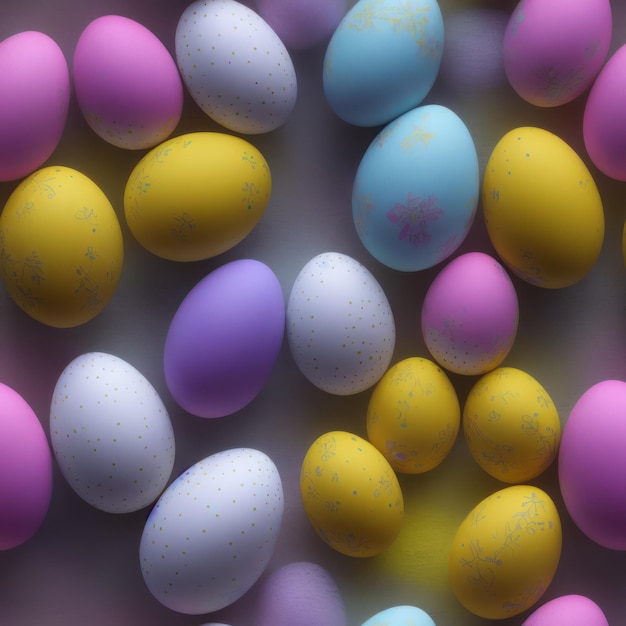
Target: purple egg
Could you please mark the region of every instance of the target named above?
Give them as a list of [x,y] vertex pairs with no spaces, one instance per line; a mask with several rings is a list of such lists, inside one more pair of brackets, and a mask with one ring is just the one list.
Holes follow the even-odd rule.
[[347,622],[345,605],[335,582],[325,569],[318,565],[308,562],[295,562],[276,570],[262,583],[259,592],[255,626],[320,626],[346,626]]
[[347,0],[256,0],[256,7],[259,14],[269,25],[279,37],[287,48],[298,50],[312,48],[331,36],[347,10]]
[[559,482],[565,506],[578,528],[593,541],[600,545],[613,550],[626,550],[626,454],[626,382],[618,380],[605,380],[590,387],[575,403],[563,430],[558,460]]
[[243,408],[255,398],[267,382],[280,351],[285,329],[285,307],[283,293],[278,280],[270,268],[256,260],[244,259],[228,263],[211,272],[189,292],[174,315],[167,334],[164,353],[164,367],[167,386],[175,400],[186,411],[199,417],[214,418],[229,415]]

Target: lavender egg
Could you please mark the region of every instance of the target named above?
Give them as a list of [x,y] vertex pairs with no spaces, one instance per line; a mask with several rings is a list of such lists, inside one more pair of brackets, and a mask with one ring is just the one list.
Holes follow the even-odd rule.
[[255,626],[316,626],[347,626],[346,609],[339,590],[335,582],[325,569],[316,564],[308,562],[295,562],[282,567],[274,572],[262,582],[259,592]]
[[215,418],[231,414],[243,408],[257,396],[269,378],[282,344],[285,324],[285,307],[283,294],[277,278],[270,268],[257,260],[241,259],[221,266],[202,279],[187,295],[174,315],[167,334],[164,352],[164,366],[167,385],[176,402],[189,413],[203,418]]

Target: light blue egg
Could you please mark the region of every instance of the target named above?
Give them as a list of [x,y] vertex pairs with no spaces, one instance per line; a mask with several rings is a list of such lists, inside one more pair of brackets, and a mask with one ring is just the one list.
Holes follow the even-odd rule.
[[426,612],[419,608],[411,606],[396,606],[391,608],[381,611],[366,621],[362,626],[436,626],[434,621]]
[[352,205],[354,223],[362,243],[373,257],[389,267],[402,271],[417,271],[431,267],[444,260],[457,250],[467,235],[475,218],[479,193],[479,164],[474,142],[465,124],[452,110],[440,105],[427,105],[413,109],[384,127],[367,149],[359,165],[353,186]]
[[432,87],[438,74],[443,51],[444,28],[442,15],[437,0],[359,0],[348,12],[338,26],[330,40],[326,53],[323,74],[324,89],[328,103],[338,116],[351,124],[365,127],[383,125],[420,104]]

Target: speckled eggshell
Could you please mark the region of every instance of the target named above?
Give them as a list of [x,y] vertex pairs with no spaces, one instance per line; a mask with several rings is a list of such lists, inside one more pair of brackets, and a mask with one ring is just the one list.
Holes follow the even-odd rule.
[[285,304],[281,285],[269,266],[252,259],[238,259],[215,269],[192,288],[178,308],[169,326],[164,346],[164,369],[167,386],[176,402],[189,413],[202,418],[217,418],[232,414],[248,405],[262,390],[269,378],[281,348],[285,330]]
[[175,451],[174,433],[167,410],[155,389],[139,371],[118,357],[104,353],[94,352],[80,355],[67,365],[57,380],[52,399],[50,413],[50,429],[53,452],[62,474],[72,489],[84,500],[96,508],[109,513],[127,513],[139,510],[153,503],[165,487],[170,478],[174,463]]
[[370,618],[361,626],[435,626],[435,623],[429,615],[423,610],[417,607],[405,605],[399,605],[383,610]]
[[298,367],[308,380],[323,391],[338,395],[356,394],[373,386],[382,376],[390,363],[395,345],[395,323],[391,308],[382,288],[367,268],[354,259],[342,253],[327,252],[314,257],[300,271],[292,287],[287,304],[287,337],[291,353]]
[[147,519],[140,543],[140,562],[142,574],[147,587],[157,600],[170,609],[180,613],[197,615],[216,611],[236,601],[246,593],[263,573],[271,558],[279,535],[284,507],[282,483],[276,467],[270,458],[258,450],[242,448],[219,452],[199,461],[178,477],[164,492]]
[[626,551],[626,456],[624,450],[626,443],[626,382],[619,380],[604,380],[588,388],[576,402],[564,426],[558,460],[559,483],[564,502],[568,512],[579,529],[594,542],[609,549]]
[[14,35],[0,42],[0,83],[1,87],[0,110],[0,182],[16,180],[30,174],[43,165],[58,146],[65,128],[70,103],[70,74],[66,59],[59,45],[46,34],[35,31],[25,31]]
[[104,15],[90,22],[80,35],[74,52],[73,63],[74,89],[80,110],[94,132],[107,142],[124,149],[143,149],[152,147],[163,141],[174,131],[182,115],[183,99],[183,87],[176,63],[162,42],[147,28],[134,20],[118,15]]
[[254,626],[329,626],[347,626],[346,608],[336,583],[328,572],[321,566],[310,562],[295,562],[284,566],[273,572],[265,580],[261,581],[256,608]]
[[561,0],[521,0],[511,15],[504,35],[503,52],[505,70],[511,85],[520,96],[532,104],[544,107],[559,106],[571,101],[581,95],[593,82],[605,61],[610,45],[612,33],[612,14],[609,0],[579,0],[572,2]]
[[196,0],[185,9],[178,22],[175,37],[176,58],[184,83],[195,102],[213,120],[232,131],[248,134],[266,133],[283,125],[289,117],[297,99],[297,79],[294,66],[285,46],[276,33],[256,12],[235,0]]
[[558,626],[562,625],[573,626],[609,626],[609,623],[601,608],[589,597],[573,594],[558,597],[547,602],[538,608],[523,622],[521,626]]
[[517,333],[519,310],[517,295],[510,277],[500,263],[491,256],[481,252],[470,252],[455,258],[438,273],[428,289],[424,299],[421,314],[421,327],[426,346],[433,357],[440,365],[451,372],[467,375],[483,374],[499,366],[511,350]]
[[53,482],[52,475],[52,456],[44,430],[37,416],[22,396],[9,386],[0,383],[0,550],[8,550],[21,545],[30,539],[40,528],[47,514],[52,495]]

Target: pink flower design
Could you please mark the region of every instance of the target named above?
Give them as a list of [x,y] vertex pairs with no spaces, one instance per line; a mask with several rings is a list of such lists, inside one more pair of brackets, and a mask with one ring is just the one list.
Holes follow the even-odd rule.
[[392,223],[401,225],[401,229],[399,235],[400,240],[407,239],[414,246],[430,242],[431,236],[428,230],[428,223],[435,221],[444,213],[442,209],[437,206],[437,198],[431,195],[425,198],[420,198],[409,193],[406,204],[397,203],[387,212],[387,217]]

